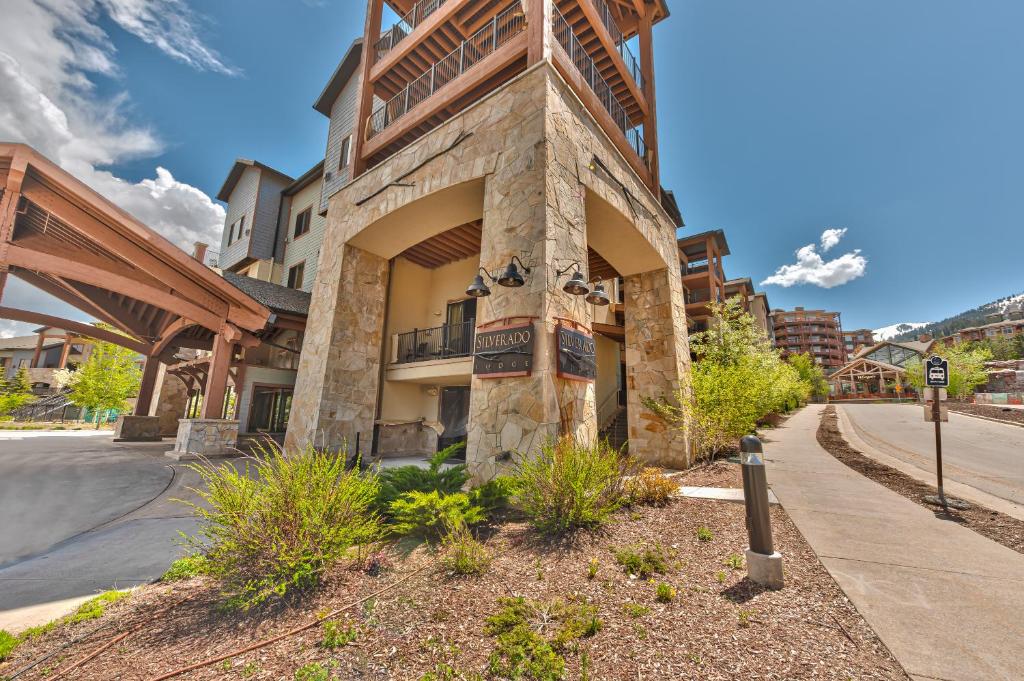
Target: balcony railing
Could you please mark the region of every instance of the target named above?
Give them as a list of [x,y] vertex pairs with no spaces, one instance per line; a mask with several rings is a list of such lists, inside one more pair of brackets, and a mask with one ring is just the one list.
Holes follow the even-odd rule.
[[486,25],[416,79],[410,83],[400,92],[375,110],[369,120],[368,139],[377,135],[446,85],[455,80],[524,30],[526,25],[521,3],[517,2],[496,16]]
[[596,6],[602,21],[616,46],[618,52],[631,76],[640,89],[643,90],[643,82],[642,73],[637,60],[629,48],[605,0],[594,0]]
[[375,45],[375,60],[378,61],[415,30],[417,26],[435,12],[447,0],[419,0],[407,14],[402,17],[389,29],[383,33]]
[[625,108],[616,96],[607,82],[601,75],[594,61],[574,33],[571,26],[558,9],[553,7],[553,30],[555,38],[602,104],[615,123],[624,134],[629,144],[646,165],[648,160],[642,129],[639,125],[632,122]]
[[718,302],[722,302],[720,296],[713,294],[711,289],[694,289],[696,290],[686,291],[685,296],[685,304],[689,304],[708,303],[713,301]]
[[467,357],[472,354],[475,328],[475,319],[462,323],[431,328],[415,330],[397,335],[397,356],[396,363],[400,364],[450,358]]

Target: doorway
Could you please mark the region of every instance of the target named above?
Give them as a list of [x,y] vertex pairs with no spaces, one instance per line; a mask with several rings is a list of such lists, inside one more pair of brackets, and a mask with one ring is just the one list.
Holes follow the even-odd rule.
[[464,356],[471,353],[476,315],[477,301],[475,297],[469,299],[448,303],[446,315],[445,338],[445,355],[449,357]]
[[[466,441],[469,411],[470,386],[453,386],[442,388],[440,394],[440,421],[444,429],[438,440],[438,451],[457,443]],[[464,449],[460,458],[465,456]]]
[[248,432],[279,434],[286,432],[293,393],[292,387],[255,386],[253,390],[252,399],[247,427]]

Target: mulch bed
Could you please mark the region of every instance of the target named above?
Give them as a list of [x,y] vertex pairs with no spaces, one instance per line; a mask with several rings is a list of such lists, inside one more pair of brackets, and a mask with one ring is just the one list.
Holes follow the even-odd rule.
[[953,401],[948,401],[947,405],[950,411],[979,416],[998,420],[1013,424],[1024,426],[1024,409],[1019,409],[1005,408],[998,405],[977,404],[965,402]]
[[723,458],[719,458],[711,462],[699,464],[679,473],[672,474],[672,479],[682,486],[692,486],[730,488],[742,488],[742,473],[741,468],[738,464],[727,461]]
[[[723,563],[733,554],[742,556],[746,541],[743,505],[681,498],[664,507],[625,509],[602,531],[578,533],[571,541],[543,543],[526,524],[510,522],[493,529],[486,542],[494,558],[490,571],[479,577],[455,578],[444,573],[432,551],[421,545],[402,555],[392,546],[393,567],[377,577],[344,565],[331,573],[322,588],[299,603],[246,613],[223,610],[216,585],[207,578],[145,587],[129,599],[113,606],[102,620],[63,628],[20,647],[0,669],[0,678],[105,623],[108,628],[71,646],[18,680],[52,678],[56,670],[80,659],[120,633],[139,629],[65,677],[78,680],[149,679],[184,665],[232,651],[310,621],[321,614],[370,594],[420,569],[419,574],[337,618],[359,631],[355,642],[331,652],[320,647],[320,626],[262,648],[184,675],[179,679],[293,679],[296,669],[311,661],[326,664],[337,679],[419,679],[442,663],[450,665],[464,678],[485,673],[495,641],[484,633],[485,618],[498,610],[497,598],[516,594],[535,600],[582,598],[597,606],[603,625],[597,635],[574,642],[565,654],[567,679],[908,679],[904,672],[830,577],[781,508],[771,509],[776,545],[785,557],[786,587],[779,592],[766,591]],[[614,548],[658,545],[672,553],[667,574],[655,577],[676,587],[679,595],[673,603],[657,603],[654,582],[630,577],[614,562]],[[695,537],[698,527],[710,528],[714,539],[703,543]],[[586,578],[590,560],[599,561],[596,577]],[[152,614],[183,598],[187,600],[152,619]],[[644,606],[629,613],[627,604]]]
[[988,538],[1020,553],[1024,553],[1024,521],[1014,518],[971,502],[971,508],[967,510],[943,510],[922,501],[924,496],[937,494],[936,487],[922,482],[896,469],[881,463],[867,456],[850,446],[839,431],[837,414],[834,405],[825,409],[817,434],[818,443],[840,461],[859,473],[935,513],[937,517],[954,521]]

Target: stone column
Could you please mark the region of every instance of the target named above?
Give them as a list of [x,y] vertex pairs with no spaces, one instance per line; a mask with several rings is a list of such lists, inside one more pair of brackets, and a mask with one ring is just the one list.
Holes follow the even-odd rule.
[[[502,155],[502,161],[486,182],[480,265],[492,273],[506,266],[514,254],[531,268],[523,288],[506,288],[491,283],[492,294],[478,302],[478,323],[516,316],[534,317],[535,343],[533,371],[529,377],[491,379],[472,377],[466,460],[475,479],[484,481],[496,474],[507,452],[523,455],[532,455],[545,440],[567,432],[588,443],[596,440],[596,409],[594,384],[558,378],[554,333],[558,316],[591,326],[591,307],[581,298],[561,291],[568,276],[556,277],[556,270],[578,260],[587,272],[585,189],[572,170],[558,163],[559,150],[570,141],[540,116],[535,116],[505,137],[518,146]],[[538,88],[537,96],[546,96],[545,89]],[[543,127],[550,126],[545,140]],[[565,153],[563,158],[572,159],[572,153]]]
[[166,372],[166,366],[162,365],[159,385],[158,396],[155,407],[152,412],[159,420],[160,434],[166,437],[173,436],[177,433],[179,419],[187,418],[188,401],[190,396],[188,388],[183,380],[176,376]]
[[627,379],[627,411],[629,427],[629,452],[642,460],[653,465],[675,468],[687,468],[691,462],[689,444],[684,433],[670,428],[642,404],[642,398],[670,398],[689,380],[689,348],[681,279],[674,267],[661,270],[625,277],[625,347]]
[[349,245],[335,245],[329,242],[340,230],[331,230],[323,248],[307,324],[286,438],[286,448],[301,448],[311,443],[317,446],[354,451],[357,432],[361,451],[368,451],[376,418],[389,267],[386,259]]
[[222,419],[229,370],[233,352],[233,344],[225,338],[224,333],[219,333],[214,336],[213,343],[213,351],[207,376],[202,409],[204,419]]

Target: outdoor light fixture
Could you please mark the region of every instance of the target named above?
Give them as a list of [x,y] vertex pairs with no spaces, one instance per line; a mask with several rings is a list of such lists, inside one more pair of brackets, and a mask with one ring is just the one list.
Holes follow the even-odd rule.
[[572,295],[583,296],[590,294],[590,288],[585,279],[579,262],[574,262],[565,268],[556,270],[556,277],[560,277],[572,270],[575,269],[574,273],[563,287],[563,291]]
[[597,283],[593,291],[592,291],[586,296],[585,301],[594,305],[601,306],[606,306],[610,304],[610,299],[606,292],[603,283]]
[[[522,262],[517,256],[513,256],[509,263],[498,278],[493,276],[483,268],[479,268],[478,273],[475,277],[473,283],[466,289],[466,295],[477,298],[491,295],[491,290],[484,280],[484,276],[492,282],[504,287],[517,288],[525,286],[525,279],[522,273],[529,274],[532,270]],[[516,264],[523,269],[521,274]]]
[[525,273],[530,273],[530,268],[524,265],[517,256],[513,255],[512,258],[502,274],[497,280],[498,284],[505,287],[515,288],[522,287],[525,283],[525,279],[519,272],[516,266],[517,261]]

